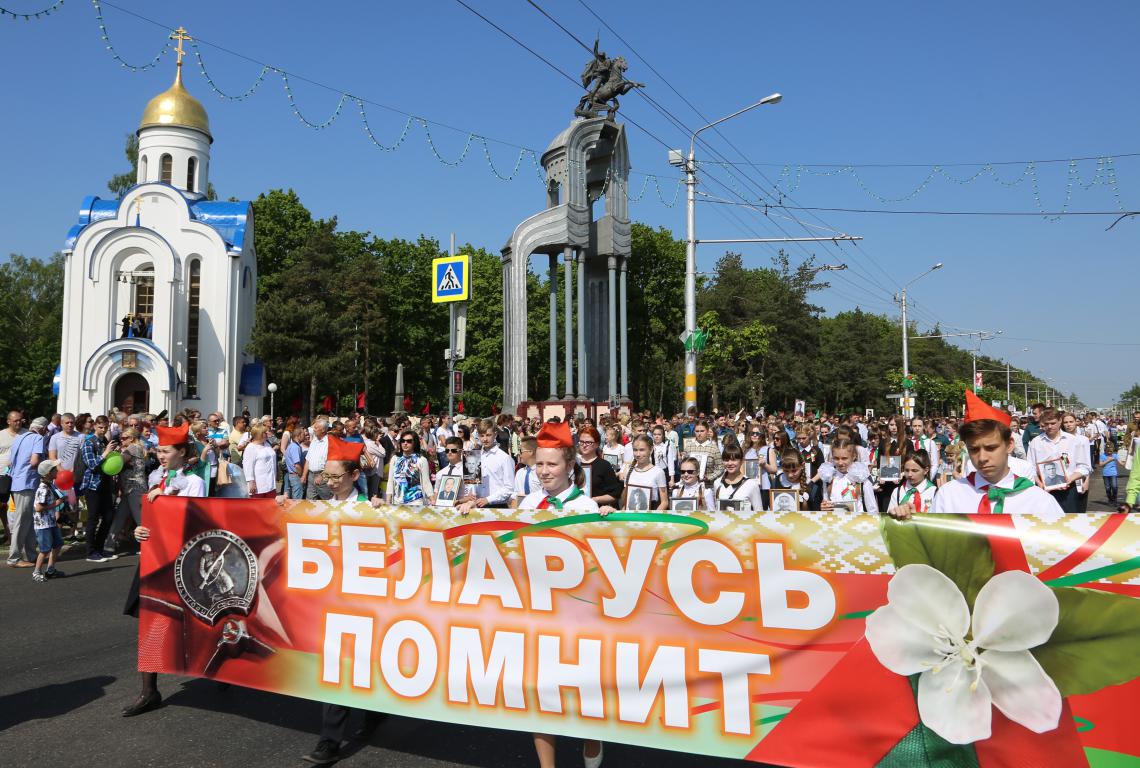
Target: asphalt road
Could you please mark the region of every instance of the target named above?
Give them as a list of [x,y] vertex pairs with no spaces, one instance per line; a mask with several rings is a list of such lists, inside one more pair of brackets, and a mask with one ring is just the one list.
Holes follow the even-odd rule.
[[[137,562],[133,556],[102,564],[86,563],[79,547],[60,563],[68,578],[43,584],[32,583],[30,569],[0,569],[0,765],[16,767],[94,763],[121,766],[238,766],[252,768],[308,765],[299,758],[315,746],[319,724],[319,703],[237,687],[223,689],[208,681],[160,676],[164,707],[137,718],[125,719],[118,714],[137,695],[136,621],[120,613]],[[394,716],[387,719],[366,743],[349,743],[341,765],[415,768],[537,766],[529,734],[459,726]],[[607,743],[605,765],[632,768],[720,768],[741,763]],[[579,740],[560,739],[558,759],[560,766],[581,766]],[[1093,483],[1090,511],[1109,511],[1099,477]]]

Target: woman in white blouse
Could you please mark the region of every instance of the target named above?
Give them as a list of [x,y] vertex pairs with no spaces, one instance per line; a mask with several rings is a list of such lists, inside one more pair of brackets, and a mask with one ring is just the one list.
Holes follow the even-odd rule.
[[244,473],[249,487],[249,497],[254,498],[272,498],[276,497],[277,483],[276,470],[277,466],[276,451],[266,443],[267,426],[259,423],[251,427],[249,441],[244,448],[242,456]]

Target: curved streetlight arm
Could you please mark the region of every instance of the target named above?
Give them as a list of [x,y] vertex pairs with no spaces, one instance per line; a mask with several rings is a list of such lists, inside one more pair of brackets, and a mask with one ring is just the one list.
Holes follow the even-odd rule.
[[782,95],[778,93],[774,93],[757,102],[699,128],[693,132],[691,139],[690,150],[688,157],[690,164],[695,160],[695,143],[698,135],[702,132],[760,106],[768,104],[774,104],[781,101]]

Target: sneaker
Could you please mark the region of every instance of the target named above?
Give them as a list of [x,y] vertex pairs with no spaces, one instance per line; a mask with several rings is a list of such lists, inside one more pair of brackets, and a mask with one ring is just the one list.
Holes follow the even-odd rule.
[[8,566],[16,568],[25,568],[34,567],[34,563],[24,560],[8,560]]
[[66,573],[54,567],[52,567],[45,572],[45,574],[49,579],[66,577]]
[[108,558],[104,554],[100,552],[95,552],[88,555],[86,559],[88,562],[99,563],[107,562]]
[[340,759],[340,748],[338,742],[328,739],[321,739],[314,750],[302,758],[306,761],[319,766],[331,765]]
[[583,752],[584,768],[599,768],[602,764],[604,752],[604,746],[599,744],[597,755],[592,757],[586,755],[584,749]]
[[119,555],[115,553],[106,551],[105,550],[101,553],[104,560],[108,561],[112,561],[118,559]]
[[38,571],[34,571],[32,575],[33,581],[38,582],[46,582],[47,578],[43,572]]

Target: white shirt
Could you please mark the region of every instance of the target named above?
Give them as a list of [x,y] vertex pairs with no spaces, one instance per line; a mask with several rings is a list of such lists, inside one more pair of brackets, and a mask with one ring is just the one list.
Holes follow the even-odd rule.
[[276,452],[267,445],[250,442],[246,447],[243,453],[243,467],[247,480],[255,483],[255,493],[266,493],[276,489]]
[[706,486],[698,482],[691,485],[679,484],[675,487],[672,497],[674,499],[699,499],[698,508],[705,510],[715,510],[715,502],[712,490]]
[[1044,432],[1030,441],[1026,459],[1034,469],[1032,479],[1037,477],[1036,469],[1041,462],[1064,458],[1068,467],[1068,471],[1086,477],[1091,474],[1090,454],[1086,438],[1061,431],[1055,440],[1050,440]]
[[179,470],[172,479],[167,480],[163,493],[167,495],[176,495],[186,497],[206,497],[206,487],[202,478],[195,474],[188,474],[183,470]]
[[729,484],[724,481],[723,475],[713,484],[713,495],[716,500],[727,500],[731,499],[742,500],[748,500],[753,512],[758,513],[763,511],[761,488],[757,480],[750,478],[744,478],[734,484]]
[[[626,508],[635,509],[630,507],[632,488],[637,487],[648,490],[648,509],[656,508],[660,501],[661,495],[667,485],[667,480],[664,472],[659,466],[651,466],[647,469],[639,469],[634,466],[630,470],[626,485],[627,489],[626,498]],[[642,511],[638,507],[636,511]]]
[[[554,497],[563,502],[563,511],[573,511],[598,513],[599,505],[591,498],[583,493],[573,500],[566,501],[567,497],[573,492],[575,486],[571,485]],[[519,509],[538,509],[539,505],[548,497],[548,493],[541,487],[523,498],[519,505]],[[554,509],[553,505],[549,505],[548,509]]]
[[516,471],[514,479],[514,495],[521,498],[525,497],[541,486],[533,467],[524,466]]
[[[924,480],[909,500],[911,504],[915,505],[915,496],[921,497],[921,513],[930,512],[938,487],[928,480]],[[897,486],[891,495],[888,506],[888,510],[899,506],[906,495],[912,488],[908,482]]]
[[[853,464],[846,473],[840,473],[834,465],[829,462],[822,466],[820,472],[821,478],[828,486],[828,500],[833,502],[840,501],[852,501],[855,495],[859,496],[864,508],[868,513],[875,514],[879,513],[873,485],[869,478],[869,472],[866,465],[858,463]],[[855,511],[859,511],[857,504]]]
[[506,504],[510,499],[514,489],[514,475],[515,467],[514,460],[499,447],[497,443],[489,450],[483,449],[480,467],[482,480],[477,495],[482,498],[486,498],[489,504]]
[[[934,513],[959,514],[976,514],[982,498],[990,484],[978,473],[974,473],[972,483],[970,475],[946,484],[937,493],[930,511]],[[1063,510],[1051,495],[1034,485],[1017,494],[1006,498],[1003,508],[1003,514],[1024,513],[1047,513],[1050,519],[1057,519],[1063,514]],[[1008,471],[1005,477],[995,485],[1002,488],[1011,488],[1015,478],[1014,472]]]
[[306,463],[309,474],[322,471],[327,461],[328,441],[327,433],[324,438],[318,439],[312,436],[306,457]]

